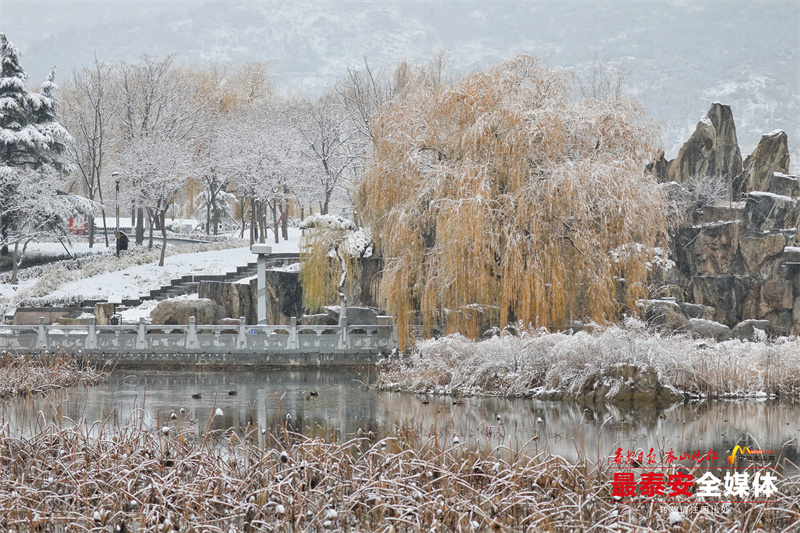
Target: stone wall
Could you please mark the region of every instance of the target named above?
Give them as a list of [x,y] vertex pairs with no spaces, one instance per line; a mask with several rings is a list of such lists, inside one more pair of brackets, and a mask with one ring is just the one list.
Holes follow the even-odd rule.
[[[304,313],[302,306],[302,286],[299,279],[299,273],[295,271],[266,270],[267,306],[267,324],[289,324],[292,317],[301,317]],[[250,279],[247,283],[207,281],[199,283],[198,298],[207,298],[221,306],[225,317],[236,318],[244,316],[248,324],[256,324],[258,320],[257,307],[257,279]],[[380,280],[381,260],[374,258],[361,259],[360,275],[347,294],[349,305],[358,306],[377,307],[377,288]]]
[[800,329],[800,248],[796,247],[797,221],[800,216],[798,177],[787,175],[789,165],[787,140],[784,132],[778,131],[764,135],[753,153],[742,162],[730,107],[715,103],[674,160],[666,161],[662,155],[647,168],[659,181],[668,182],[669,199],[683,199],[686,222],[671,234],[670,253],[677,266],[652,280],[654,287],[674,298],[684,319],[670,317],[670,323],[690,327],[692,318],[687,306],[697,305],[706,310],[703,317],[733,328],[747,320],[768,320],[775,334],[797,333]]

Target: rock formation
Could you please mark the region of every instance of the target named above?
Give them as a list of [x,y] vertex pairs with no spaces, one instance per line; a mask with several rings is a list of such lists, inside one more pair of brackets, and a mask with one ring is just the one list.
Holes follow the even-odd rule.
[[715,102],[704,117],[699,121],[693,134],[680,150],[678,156],[665,164],[663,154],[646,169],[661,181],[672,181],[682,184],[690,184],[693,180],[705,178],[715,178],[730,186],[731,181],[742,173],[742,158],[738,144],[732,111],[729,106]]
[[176,300],[174,299],[161,301],[156,308],[151,312],[151,324],[178,325],[187,325],[191,316],[194,316],[197,324],[216,324],[224,315],[222,307],[208,299],[201,298],[194,300]]
[[[674,160],[665,161],[662,153],[646,170],[662,181],[666,172],[671,211],[684,209],[686,222],[671,233],[670,254],[677,266],[653,283],[677,301],[664,303],[644,302],[645,318],[663,328],[718,338],[756,338],[759,330],[771,334],[800,333],[800,247],[794,247],[800,213],[800,188],[797,177],[788,175],[789,151],[785,133],[778,131],[765,135],[752,154],[742,164],[731,109],[716,102]],[[704,180],[723,180],[732,194],[727,198],[708,199],[698,203],[696,190],[703,187]]]
[[753,153],[745,159],[742,172],[735,180],[736,192],[742,196],[751,191],[773,191],[772,181],[775,171],[784,175],[789,172],[789,153],[787,136],[785,132],[777,130],[763,136]]

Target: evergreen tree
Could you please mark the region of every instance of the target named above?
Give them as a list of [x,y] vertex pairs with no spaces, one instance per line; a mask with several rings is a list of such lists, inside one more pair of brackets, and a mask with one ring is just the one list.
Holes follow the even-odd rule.
[[51,169],[61,172],[66,170],[60,160],[60,155],[65,149],[64,141],[70,137],[58,121],[55,93],[54,72],[50,74],[41,89],[41,93],[30,92],[26,87],[27,75],[21,66],[19,50],[6,38],[5,34],[0,33],[0,253],[8,254],[9,230],[15,225],[15,219],[20,217],[20,211],[14,208],[19,176],[14,177],[16,170],[28,169],[45,171]]

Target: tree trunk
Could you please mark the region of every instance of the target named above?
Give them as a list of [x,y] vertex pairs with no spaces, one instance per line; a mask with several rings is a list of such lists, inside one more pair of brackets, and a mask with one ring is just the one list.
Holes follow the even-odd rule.
[[19,264],[18,261],[18,253],[19,241],[17,241],[14,246],[14,250],[12,258],[12,276],[10,282],[13,286],[17,284],[17,276]]
[[283,239],[288,241],[288,200],[283,201],[282,214],[282,222],[281,226]]
[[9,255],[9,250],[7,242],[8,232],[8,219],[4,216],[0,216],[0,237],[2,238],[3,244],[0,248],[0,255]]
[[153,212],[149,209],[147,210],[148,220],[148,226],[149,234],[148,249],[152,251],[153,245],[153,226],[154,228],[153,219]]
[[256,212],[255,214],[256,209],[255,200],[251,198],[250,207],[250,244],[251,248],[255,242],[256,233],[255,235],[256,216]]
[[[247,216],[246,204],[247,202],[245,198],[242,198],[242,200],[240,203],[241,228],[240,233],[240,239],[243,239],[245,229],[246,225],[246,214]],[[252,239],[251,244],[252,246]]]
[[[156,216],[160,218],[161,234],[162,234],[162,245],[160,254],[159,265],[157,266],[164,267],[165,252],[167,243],[167,237],[165,221],[165,209],[160,213],[160,217],[159,217],[158,213]],[[151,232],[151,240],[152,238],[152,230]]]
[[329,211],[329,206],[332,190],[326,190],[324,203],[322,207],[321,214],[323,215],[327,215]]
[[220,219],[218,205],[216,198],[218,193],[214,195],[213,208],[213,214],[212,221],[214,229],[214,236],[218,235],[219,225],[219,217]]
[[105,238],[106,246],[107,249],[109,246],[107,227],[105,209],[102,209],[101,211],[103,223],[103,230]]
[[207,202],[206,217],[206,235],[210,235],[211,215],[211,207]]
[[144,240],[144,211],[140,206],[137,210],[136,223],[136,245],[142,245]]
[[278,215],[277,217],[278,209],[278,201],[276,198],[270,205],[272,213],[274,234],[274,238],[275,244],[279,244],[279,232]]
[[87,221],[88,229],[89,249],[93,248],[94,242],[94,215],[87,215]]
[[[106,215],[104,207],[101,210],[103,220],[104,234],[106,248],[110,247],[109,246],[109,242],[107,229],[106,222]],[[103,204],[103,198],[101,182],[99,178],[99,172],[98,175],[98,180],[97,191],[101,206]]]
[[24,256],[30,239],[27,239],[24,244],[21,254],[18,254],[19,240],[15,244],[12,260],[13,269],[12,273],[12,277],[10,283],[15,286],[18,282],[17,279],[18,271],[19,267],[24,259]]

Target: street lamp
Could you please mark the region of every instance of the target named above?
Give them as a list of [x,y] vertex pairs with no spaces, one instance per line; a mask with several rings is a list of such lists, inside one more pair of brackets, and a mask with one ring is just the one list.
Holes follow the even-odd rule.
[[114,179],[116,186],[116,229],[115,233],[116,243],[116,256],[119,256],[120,248],[120,225],[119,216],[120,212],[119,207],[119,194],[120,172],[112,172],[112,178]]

